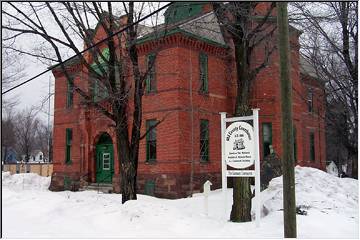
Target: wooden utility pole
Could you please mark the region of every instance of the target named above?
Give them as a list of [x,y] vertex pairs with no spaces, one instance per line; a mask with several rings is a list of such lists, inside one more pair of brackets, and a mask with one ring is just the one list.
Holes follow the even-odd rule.
[[278,39],[280,62],[280,74],[281,92],[282,128],[282,143],[283,151],[282,158],[283,180],[283,197],[284,219],[284,238],[296,238],[296,215],[295,192],[294,165],[293,136],[292,113],[292,83],[289,75],[290,71],[290,57],[288,20],[287,7],[287,2],[277,2],[277,21],[279,38]]

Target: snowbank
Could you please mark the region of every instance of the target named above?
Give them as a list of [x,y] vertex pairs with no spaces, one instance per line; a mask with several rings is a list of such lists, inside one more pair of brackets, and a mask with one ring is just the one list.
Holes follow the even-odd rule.
[[[346,213],[353,217],[357,217],[358,211],[358,180],[347,178],[339,178],[327,173],[314,168],[296,166],[295,171],[296,205],[301,205],[311,209],[317,209],[326,212],[329,210],[335,211],[338,213]],[[283,194],[282,187],[282,176],[272,179],[267,190],[262,192],[262,198],[264,206],[269,212],[276,211],[282,209]]]
[[[207,217],[204,212],[204,199],[202,194],[195,194],[193,198],[187,198],[175,200],[161,199],[142,195],[138,195],[138,200],[121,204],[121,194],[100,194],[95,191],[77,192],[51,192],[47,190],[50,179],[32,174],[25,174],[11,175],[3,172],[3,237],[8,238],[119,238],[245,238],[283,238],[282,185],[282,177],[274,179],[270,182],[269,188],[261,193],[262,202],[268,214],[261,219],[261,228],[256,228],[254,222],[242,223],[233,223],[224,218],[224,205],[228,206],[226,216],[230,215],[232,196],[232,189],[228,189],[227,203],[224,204],[221,190],[212,191],[209,197],[209,212]],[[308,216],[297,215],[298,238],[358,238],[358,180],[338,178],[316,169],[303,167],[296,167],[296,204],[307,206]]]
[[19,189],[26,190],[47,190],[50,184],[51,178],[52,177],[44,177],[39,175],[35,173],[23,173],[15,174],[11,175],[10,172],[2,172],[2,186],[7,188],[21,190]]

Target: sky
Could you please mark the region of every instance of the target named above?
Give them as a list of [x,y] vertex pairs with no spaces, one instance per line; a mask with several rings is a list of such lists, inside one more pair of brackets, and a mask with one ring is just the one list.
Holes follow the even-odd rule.
[[[47,97],[49,93],[49,81],[50,83],[50,92],[53,93],[54,91],[54,77],[51,72],[45,74],[24,85],[23,85],[4,95],[2,99],[10,99],[17,98],[18,102],[16,109],[20,111],[35,106],[40,107],[42,103]],[[23,56],[25,59],[25,67],[24,71],[25,75],[24,78],[17,82],[24,81],[38,74],[47,69],[47,66],[29,57]],[[47,118],[49,110],[48,105],[47,101],[42,109],[38,114],[39,118],[47,122]],[[50,112],[51,120],[53,115],[54,105],[54,98],[53,95],[50,99]]]
[[[51,86],[50,91],[52,94],[54,91],[55,78],[50,71],[26,84],[2,96],[4,100],[16,97],[18,101],[18,104],[15,109],[19,111],[35,106],[40,107],[49,94],[49,81]],[[25,69],[24,68],[25,77],[19,80],[17,83],[25,81],[49,68],[47,67],[55,63],[50,63],[46,64],[36,59],[36,58],[25,55],[21,55],[21,59]],[[16,39],[16,47],[28,51],[42,45],[43,40],[40,38],[36,38],[31,35],[24,35],[26,36],[21,36]],[[54,21],[50,16],[50,14],[40,11],[38,13],[46,29],[52,34],[59,36],[61,36],[61,32],[60,29],[55,27],[56,25]],[[48,113],[50,112],[52,122],[53,117],[54,107],[54,98],[53,95],[50,99],[50,110],[48,109],[48,101],[38,114],[38,117],[47,122]],[[152,3],[144,9],[144,13],[150,12],[159,7],[158,4],[165,6],[166,2],[161,3]],[[64,59],[75,54],[67,50],[63,49],[63,53]],[[7,4],[2,4],[2,8],[3,8],[11,12],[11,8]],[[78,39],[75,39],[76,45],[81,46],[82,42]],[[149,20],[145,22],[148,25],[152,25],[153,23]],[[114,4],[118,9],[122,6]],[[5,22],[5,17],[3,16],[2,21]],[[115,10],[114,12],[118,11],[120,15],[120,10]]]

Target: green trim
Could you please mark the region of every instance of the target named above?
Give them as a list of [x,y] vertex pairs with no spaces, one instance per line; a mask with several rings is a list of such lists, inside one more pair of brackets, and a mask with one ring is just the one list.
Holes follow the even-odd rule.
[[[101,138],[96,145],[96,183],[112,183],[112,179],[114,174],[114,151],[112,142],[111,137],[107,134],[105,133],[101,135],[107,138],[106,143],[101,143]],[[108,157],[109,162],[105,163],[104,158],[104,154],[109,154]]]
[[200,162],[206,163],[209,162],[209,120],[203,119],[201,119],[200,122]]
[[154,196],[155,188],[155,181],[153,180],[146,180],[145,184],[144,185],[144,193],[145,195]]
[[71,190],[72,182],[71,178],[67,176],[64,176],[64,190]]
[[72,129],[70,128],[66,128],[66,144],[65,149],[66,147],[65,156],[65,162],[67,165],[72,163],[71,156],[71,148],[73,135],[72,133]]
[[309,142],[310,146],[310,154],[309,158],[310,156],[310,161],[314,162],[315,160],[315,136],[314,132],[310,132],[310,136],[309,134],[310,140]]
[[151,69],[149,70],[147,75],[146,78],[146,93],[156,92],[157,88],[156,83],[156,55],[153,53],[151,53],[147,55],[147,70],[152,65]]
[[148,35],[141,38],[136,41],[136,44],[140,45],[146,42],[154,40],[158,40],[167,36],[174,35],[172,34],[180,33],[186,36],[191,37],[204,42],[208,43],[208,44],[227,49],[228,47],[227,45],[219,43],[210,39],[206,38],[200,36],[189,32],[179,28],[180,27],[176,27],[176,28],[169,30],[166,32],[163,30],[159,32],[155,33],[151,33]]
[[200,51],[199,58],[199,69],[200,77],[199,75],[200,81],[200,92],[203,93],[208,93],[208,57],[205,53],[201,52]]
[[168,8],[166,10],[164,14],[165,19],[165,23],[168,24],[175,23],[186,19],[191,18],[202,13],[202,9],[205,4],[208,4],[205,2],[175,2]]
[[105,99],[109,97],[108,89],[105,87],[103,87],[103,83],[99,80],[97,79],[93,79],[93,100],[94,102],[98,102]]
[[67,81],[67,89],[66,96],[67,94],[66,100],[67,98],[66,103],[66,107],[69,108],[73,106],[73,85],[68,79]]
[[[156,146],[157,148],[157,143],[156,128],[154,128],[146,134],[146,162],[148,163],[152,163],[156,162],[157,155],[157,151]],[[149,119],[151,120],[146,120],[146,131],[147,131],[153,126],[156,124],[157,124],[157,120],[153,119]],[[151,151],[151,144],[153,148],[155,145],[155,150],[153,154],[156,156],[151,156],[150,149]]]
[[[98,55],[97,60],[100,63],[98,64],[95,62],[90,65],[93,70],[100,75],[103,76],[103,74],[100,69],[100,67],[104,69],[102,70],[108,71],[108,63],[104,61],[102,57]],[[110,55],[109,48],[104,48],[101,53],[101,55],[107,60],[105,61],[109,61],[110,57]]]

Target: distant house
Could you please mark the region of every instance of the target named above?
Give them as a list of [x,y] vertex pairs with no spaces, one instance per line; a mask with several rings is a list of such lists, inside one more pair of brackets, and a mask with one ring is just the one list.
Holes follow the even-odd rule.
[[31,154],[29,161],[30,162],[45,162],[45,160],[43,152],[39,150],[34,150]]
[[3,160],[5,164],[16,164],[17,162],[17,155],[16,151],[12,148],[7,148],[5,151],[3,148]]
[[30,154],[29,159],[30,160],[26,161],[26,155],[22,155],[21,158],[21,162],[38,163],[47,162],[47,160],[44,156],[43,152],[40,150],[35,150]]

